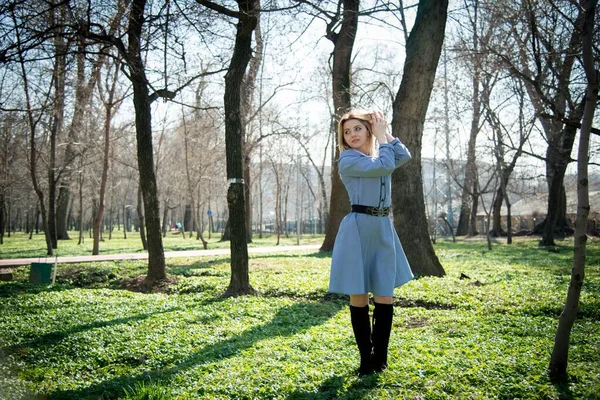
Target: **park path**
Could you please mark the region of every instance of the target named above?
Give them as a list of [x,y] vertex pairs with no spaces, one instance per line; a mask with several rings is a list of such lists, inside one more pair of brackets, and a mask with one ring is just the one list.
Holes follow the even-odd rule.
[[[60,256],[55,258],[54,256],[44,257],[13,259],[0,260],[0,267],[13,267],[27,265],[36,262],[58,262],[59,264],[68,263],[77,263],[122,260],[142,260],[148,258],[148,254],[144,252],[142,253],[109,254],[74,256]],[[321,245],[315,244],[311,245],[281,246],[257,247],[248,247],[249,254],[272,253],[295,251],[312,250],[317,251]],[[165,258],[180,258],[206,256],[213,256],[230,255],[230,249],[225,249],[176,251],[169,251],[165,252]]]

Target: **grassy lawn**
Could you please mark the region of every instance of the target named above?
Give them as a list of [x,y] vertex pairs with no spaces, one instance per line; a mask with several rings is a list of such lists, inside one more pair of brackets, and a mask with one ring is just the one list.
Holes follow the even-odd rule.
[[[122,290],[122,281],[145,273],[145,263],[134,261],[60,265],[55,286],[34,286],[27,283],[28,268],[15,269],[16,281],[0,284],[0,399],[440,399],[600,399],[600,242],[589,244],[585,282],[581,299],[580,316],[573,328],[569,358],[570,381],[554,386],[545,375],[557,323],[568,285],[572,255],[571,241],[561,242],[555,253],[537,247],[534,241],[521,241],[511,246],[497,244],[490,253],[483,242],[438,242],[435,249],[448,274],[443,278],[422,277],[396,290],[395,320],[390,345],[390,368],[381,374],[360,378],[354,372],[359,359],[350,324],[347,298],[327,293],[330,255],[304,252],[252,256],[250,262],[251,282],[261,295],[232,298],[221,297],[229,282],[229,259],[223,256],[167,260],[169,273],[177,279],[166,293],[145,294]],[[459,279],[461,272],[471,279]]]
[[[10,237],[5,236],[3,245],[0,245],[0,259],[31,258],[39,257],[44,258],[46,254],[46,245],[43,233],[35,235],[30,240],[28,234],[18,232],[12,233]],[[112,237],[109,241],[107,233],[104,240],[100,242],[100,254],[135,253],[144,251],[142,245],[139,233],[135,232],[128,232],[125,240],[122,231],[113,232]],[[59,241],[56,255],[63,256],[92,255],[93,241],[87,231],[82,244],[78,244],[78,232],[69,232],[71,240]],[[201,241],[196,239],[195,232],[192,238],[188,236],[184,237],[180,234],[169,232],[163,239],[164,251],[202,250],[203,246]],[[278,238],[274,235],[265,235],[261,240],[256,233],[248,247],[254,247],[275,246]],[[208,249],[229,248],[230,242],[220,242],[221,233],[214,233],[208,239],[208,233],[204,231],[204,237],[208,244]],[[301,245],[322,243],[324,235],[303,235],[299,240]],[[284,235],[280,239],[280,245],[296,245],[296,234],[291,234],[287,239]]]

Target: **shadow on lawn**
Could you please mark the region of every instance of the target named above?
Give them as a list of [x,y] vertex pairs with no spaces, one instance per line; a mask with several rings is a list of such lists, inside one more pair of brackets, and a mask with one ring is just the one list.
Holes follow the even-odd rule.
[[355,380],[349,387],[344,388],[344,382],[346,377],[337,375],[326,379],[319,387],[316,392],[308,392],[296,391],[289,394],[286,398],[288,400],[297,400],[308,399],[312,400],[321,399],[337,399],[341,397],[348,399],[363,399],[368,397],[368,392],[377,386],[379,378],[378,374],[372,374]]
[[291,336],[302,332],[310,328],[324,323],[346,306],[344,302],[303,302],[280,308],[270,322],[252,328],[238,335],[214,344],[210,344],[191,354],[186,359],[176,359],[170,367],[141,372],[136,375],[121,375],[84,388],[72,390],[61,390],[49,393],[47,399],[84,399],[88,398],[99,399],[110,399],[122,396],[125,388],[132,387],[139,383],[147,381],[168,383],[178,375],[197,366],[215,362],[231,357],[252,346],[262,340],[278,336]]
[[143,320],[154,316],[160,314],[181,310],[181,307],[172,307],[174,308],[165,309],[150,313],[140,314],[128,317],[118,318],[105,321],[98,321],[87,324],[78,325],[65,330],[55,331],[39,336],[33,338],[26,342],[19,343],[14,345],[0,347],[0,356],[7,356],[16,352],[22,349],[32,349],[42,347],[46,347],[55,345],[70,335],[94,329],[129,323],[130,322]]

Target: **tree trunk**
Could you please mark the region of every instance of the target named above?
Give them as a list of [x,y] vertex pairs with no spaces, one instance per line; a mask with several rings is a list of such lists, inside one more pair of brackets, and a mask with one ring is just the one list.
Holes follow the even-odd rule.
[[473,182],[472,197],[472,204],[470,214],[470,220],[469,225],[468,236],[474,236],[478,234],[477,225],[477,212],[479,204],[479,196],[477,179],[477,173]]
[[249,154],[247,154],[244,160],[244,190],[246,213],[246,223],[247,243],[252,243],[252,209],[251,186],[251,159]]
[[79,192],[79,224],[78,245],[82,245],[84,241],[83,234],[83,221],[84,217],[83,206],[83,191],[84,175],[82,170],[79,174],[78,180]]
[[3,190],[4,189],[0,189],[0,244],[4,244],[4,240],[3,242],[5,232],[6,224],[5,215],[6,217],[5,196]]
[[473,96],[472,103],[473,113],[471,123],[471,127],[467,151],[467,159],[465,167],[465,176],[462,187],[461,206],[458,225],[456,231],[456,235],[467,235],[469,231],[469,223],[472,212],[476,213],[478,211],[472,207],[473,201],[473,194],[471,191],[476,174],[476,143],[478,134],[481,115],[481,109],[479,93],[479,71],[477,68],[472,79],[473,89]]
[[57,240],[68,240],[68,209],[70,201],[70,191],[73,169],[68,166],[75,160],[77,153],[76,147],[79,140],[79,134],[83,128],[83,122],[86,110],[95,80],[87,85],[85,83],[85,58],[84,47],[81,40],[78,47],[77,60],[77,73],[75,93],[75,101],[73,105],[73,114],[71,124],[69,130],[64,154],[65,170],[64,170],[57,200],[56,221]]
[[227,199],[229,211],[229,219],[231,235],[230,247],[231,251],[231,277],[229,285],[225,293],[226,296],[235,296],[256,293],[249,281],[248,254],[246,224],[246,211],[244,194],[242,138],[245,134],[245,128],[241,116],[241,95],[240,90],[245,72],[251,56],[252,33],[256,24],[256,3],[252,0],[236,0],[240,11],[236,28],[236,38],[233,52],[229,67],[225,77],[225,85],[224,104],[225,108],[226,152],[228,186]]
[[413,160],[396,170],[392,176],[392,200],[394,223],[404,247],[409,262],[413,271],[417,275],[444,276],[445,272],[435,253],[428,233],[422,182],[421,155],[423,126],[443,41],[447,15],[448,0],[423,0],[419,2],[415,23],[407,42],[404,72],[401,84],[393,104],[393,112],[392,129],[394,136],[398,136],[411,152]]
[[598,79],[599,73],[594,68],[592,52],[592,43],[595,9],[598,0],[581,0],[581,4],[585,12],[582,40],[583,44],[583,61],[588,83],[585,106],[581,127],[578,153],[577,216],[574,243],[574,253],[572,273],[565,306],[560,317],[549,367],[549,375],[551,379],[557,381],[566,380],[567,376],[568,355],[571,330],[577,316],[579,300],[584,279],[585,271],[585,257],[587,237],[587,224],[590,207],[589,202],[588,171],[589,155],[589,137],[598,98],[599,83]]
[[[333,56],[332,83],[335,120],[351,109],[350,79],[351,71],[352,53],[358,25],[359,0],[339,0],[343,5],[343,18],[339,33],[334,33],[328,29],[327,36],[334,44]],[[340,177],[337,162],[340,154],[337,144],[336,126],[331,128],[335,138],[334,162],[332,163],[331,182],[331,195],[325,237],[320,251],[332,251],[341,220],[351,211],[347,192]]]
[[138,190],[138,200],[136,209],[137,213],[139,230],[141,242],[144,250],[148,250],[148,244],[146,234],[146,227],[143,206],[142,208],[143,202],[143,196],[141,186]]
[[251,157],[254,147],[254,143],[250,143],[252,135],[251,127],[252,123],[251,117],[254,109],[254,94],[256,81],[262,62],[264,48],[262,34],[260,26],[260,0],[254,0],[255,14],[256,20],[254,30],[255,46],[255,51],[251,53],[248,68],[248,72],[245,76],[241,88],[241,101],[240,105],[241,117],[246,130],[245,134],[242,138],[243,143],[242,148],[244,156],[244,164],[243,162],[244,174],[246,217],[247,243],[251,243],[253,234],[252,225],[253,218],[252,211],[253,206],[251,178]]
[[[494,237],[498,237],[503,236],[506,232],[502,229],[501,222],[502,215],[501,214],[501,208],[503,203],[504,197],[503,186],[501,182],[500,185],[496,190],[494,201],[491,207],[491,213],[492,225],[490,233],[490,236]],[[500,181],[502,181],[504,177],[500,176]],[[501,174],[502,174],[502,171],[497,171]]]
[[148,261],[148,271],[145,281],[146,285],[151,287],[155,282],[166,279],[165,259],[161,233],[158,193],[153,156],[151,109],[151,104],[141,51],[142,27],[144,20],[144,9],[146,4],[146,0],[133,0],[131,6],[128,30],[128,63],[133,90],[133,100],[135,111],[137,153],[140,185],[143,198],[145,223],[147,235]]
[[104,216],[106,187],[108,179],[110,147],[110,135],[113,112],[115,91],[120,68],[118,61],[114,67],[115,71],[112,79],[112,83],[108,94],[108,98],[104,101],[105,110],[104,133],[103,165],[101,177],[98,211],[94,221],[93,228],[94,232],[93,248],[92,255],[99,255],[99,244],[100,240],[102,223]]
[[168,224],[169,204],[169,200],[167,197],[164,202],[163,216],[162,223],[162,234],[165,238],[168,230]]
[[[57,187],[59,178],[56,174],[57,170],[56,153],[57,143],[62,131],[64,118],[65,100],[66,58],[66,53],[68,49],[66,41],[60,34],[56,34],[54,38],[55,63],[53,76],[54,86],[54,97],[52,118],[52,122],[50,128],[50,147],[48,175],[48,219],[47,223],[53,250],[57,248],[56,213],[56,209]],[[65,7],[60,7],[51,12],[52,25],[61,25],[64,20]]]
[[[566,228],[566,209],[561,206],[564,202],[564,189],[563,184],[565,171],[569,162],[577,128],[561,121],[563,118],[569,121],[580,121],[583,113],[583,104],[578,105],[566,112],[568,101],[567,97],[570,91],[571,77],[573,66],[580,51],[581,37],[581,28],[583,21],[583,12],[580,10],[573,27],[568,48],[556,50],[557,56],[543,58],[550,65],[542,65],[538,67],[551,72],[549,76],[553,83],[540,82],[539,71],[536,77],[528,68],[530,61],[540,64],[542,61],[536,53],[536,60],[530,60],[529,50],[523,46],[517,50],[521,55],[524,72],[529,78],[524,79],[530,99],[538,116],[539,121],[544,130],[548,146],[546,153],[546,178],[548,185],[548,208],[546,218],[543,224],[543,236],[539,243],[540,246],[554,246],[554,236],[556,228]],[[549,39],[537,37],[541,34],[536,29],[531,36],[533,40],[539,43]],[[547,118],[547,109],[552,110],[555,118]],[[552,87],[552,92],[548,93],[546,87]],[[558,85],[555,89],[554,83]]]

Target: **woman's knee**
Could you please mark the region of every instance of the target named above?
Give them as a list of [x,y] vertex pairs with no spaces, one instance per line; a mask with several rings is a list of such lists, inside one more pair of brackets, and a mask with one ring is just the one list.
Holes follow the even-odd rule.
[[393,304],[393,296],[374,296],[374,300],[376,303],[383,304]]
[[355,307],[363,307],[367,305],[368,305],[369,299],[369,298],[368,294],[362,294],[358,295],[350,295],[350,304]]

